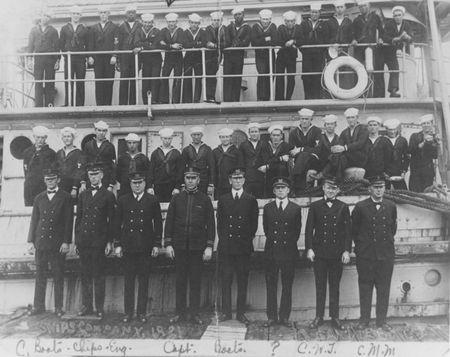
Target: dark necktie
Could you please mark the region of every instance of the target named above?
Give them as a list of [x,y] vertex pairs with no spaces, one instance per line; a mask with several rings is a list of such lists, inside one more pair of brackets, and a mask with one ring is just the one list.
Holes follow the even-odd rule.
[[329,199],[328,197],[325,201],[327,202],[325,203],[333,203],[334,201],[334,199]]
[[237,192],[236,192],[235,196],[235,200],[239,200],[239,196]]
[[283,212],[283,203],[281,200],[279,206],[279,211],[280,213]]
[[57,192],[56,188],[55,190],[47,190],[47,194],[53,194]]

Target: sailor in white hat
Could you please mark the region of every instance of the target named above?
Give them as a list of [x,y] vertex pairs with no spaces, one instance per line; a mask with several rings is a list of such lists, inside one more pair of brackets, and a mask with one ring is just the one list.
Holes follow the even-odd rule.
[[331,153],[335,153],[340,150],[333,149],[334,146],[339,145],[339,136],[335,133],[336,130],[338,118],[336,114],[329,114],[324,117],[324,133],[322,134],[321,141],[318,146],[320,147],[319,154],[318,154],[321,165],[322,171],[328,173],[330,172],[329,168],[325,169],[325,166],[329,164],[329,157]]
[[365,176],[369,178],[379,176],[386,176],[388,172],[388,166],[392,163],[393,157],[393,146],[389,139],[385,136],[381,136],[379,132],[383,123],[382,119],[376,116],[371,116],[367,118],[367,125],[369,134],[368,147],[367,163],[364,167],[366,171]]
[[245,10],[244,7],[240,6],[238,6],[234,7],[231,11],[231,13],[233,16],[237,14],[243,14]]
[[205,28],[207,42],[206,43],[206,47],[211,50],[205,53],[206,62],[205,66],[207,75],[212,77],[206,78],[206,102],[212,103],[216,103],[215,93],[216,94],[217,79],[215,76],[219,68],[218,53],[219,46],[222,46],[225,36],[225,26],[222,25],[223,21],[223,12],[219,11],[215,11],[210,14],[211,24]]
[[410,158],[407,139],[400,135],[400,126],[401,124],[399,120],[394,118],[386,120],[383,124],[386,129],[387,137],[392,145],[393,151],[393,155],[386,168],[386,174],[391,178],[387,183],[387,189],[393,188],[396,189],[407,189],[406,183],[404,179],[405,175],[408,170]]
[[[349,17],[345,16],[346,6],[344,0],[336,0],[334,3],[335,11],[334,16],[330,17],[326,22],[329,29],[329,33],[331,34],[331,38],[329,40],[330,43],[339,44],[346,44],[350,43],[353,39],[353,27],[352,22]],[[340,82],[343,80],[348,82],[352,79],[348,76],[342,75],[340,77]]]
[[46,138],[48,137],[49,129],[44,126],[39,125],[34,127],[33,127],[32,131],[35,138],[38,137],[42,137]]

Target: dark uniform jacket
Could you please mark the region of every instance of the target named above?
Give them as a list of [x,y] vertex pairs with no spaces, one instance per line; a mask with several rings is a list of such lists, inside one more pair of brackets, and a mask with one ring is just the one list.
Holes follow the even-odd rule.
[[397,25],[393,19],[387,19],[384,29],[384,34],[383,38],[384,42],[393,45],[389,47],[394,53],[398,49],[402,50],[405,43],[404,39],[403,41],[394,43],[393,40],[395,37],[399,37],[404,31],[410,36],[412,35],[410,26],[407,21],[403,21],[399,29],[398,30]]
[[343,146],[346,145],[347,149],[345,152],[345,154],[349,161],[349,164],[352,165],[363,168],[366,165],[367,161],[369,134],[368,133],[367,127],[360,124],[358,124],[354,129],[352,136],[348,127],[341,132],[339,139],[339,144]]
[[23,165],[25,178],[24,187],[24,193],[25,205],[29,206],[33,205],[34,197],[47,188],[44,182],[43,170],[55,167],[54,166],[56,161],[56,153],[46,144],[41,147],[41,149],[36,151],[36,146],[32,145],[23,151]]
[[80,194],[78,201],[77,212],[75,224],[75,242],[78,248],[104,248],[107,242],[112,242],[114,237],[114,229],[113,224],[115,205],[115,195],[102,186],[93,197],[91,189],[84,191]]
[[429,142],[424,142],[424,146],[421,148],[419,148],[419,144],[424,141],[424,133],[422,131],[417,133],[413,133],[410,138],[409,145],[409,151],[411,155],[411,159],[410,163],[411,171],[418,170],[426,169],[434,171],[433,159],[437,159],[438,155],[438,144],[436,140]]
[[347,44],[351,43],[354,38],[352,21],[348,17],[344,17],[340,25],[339,24],[337,19],[334,15],[326,21],[328,39],[327,40],[328,43],[333,44],[337,43],[340,44]]
[[116,158],[116,154],[114,145],[107,140],[104,140],[98,148],[95,138],[86,143],[82,153],[85,155],[87,165],[90,163],[102,162],[103,164],[104,175],[103,182],[108,185],[113,185],[116,183],[115,162]]
[[206,59],[209,60],[218,59],[220,53],[224,47],[225,43],[225,33],[226,27],[222,25],[218,28],[214,28],[213,26],[209,25],[205,28],[206,38],[206,43],[210,42],[215,45],[216,50],[210,50],[206,51]]
[[216,177],[215,187],[221,189],[225,189],[230,187],[228,176],[230,170],[236,167],[241,167],[243,163],[241,152],[239,151],[237,147],[232,144],[228,148],[225,153],[221,144],[213,150],[213,154],[215,166],[215,179]]
[[[73,51],[73,52],[80,51],[87,51],[89,40],[89,31],[87,27],[82,24],[78,24],[77,28],[74,30],[72,23],[69,22],[61,28],[59,42],[59,47],[62,52]],[[85,57],[87,56],[83,55]]]
[[[300,45],[312,45],[323,44],[327,43],[327,27],[324,20],[319,19],[314,26],[314,28],[311,19],[306,19],[301,22],[300,27]],[[304,48],[300,50],[303,54],[307,54],[312,55],[317,53],[318,54],[322,53],[325,50],[322,48]]]
[[[135,36],[137,31],[142,28],[141,22],[137,21],[133,22],[133,27],[130,27],[130,24],[126,21],[125,21],[119,25],[117,35],[118,33],[118,50],[130,50],[134,48],[134,42]],[[124,55],[132,55],[130,54],[121,54]]]
[[218,246],[219,254],[248,255],[253,251],[253,239],[256,233],[258,225],[259,212],[258,203],[255,197],[249,194],[244,191],[238,201],[233,197],[231,192],[223,195],[218,199],[217,214],[217,231],[219,239]]
[[282,58],[286,62],[295,62],[298,55],[298,47],[285,47],[286,42],[291,41],[289,40],[294,40],[294,46],[300,45],[301,41],[301,30],[300,25],[295,24],[292,29],[288,29],[286,25],[283,24],[278,27],[278,32],[279,44],[281,47],[278,52],[277,57]]
[[392,145],[387,137],[383,136],[379,136],[373,144],[369,138],[368,143],[368,159],[365,167],[366,171],[366,177],[371,177],[385,174],[387,171],[388,163],[392,161],[393,157],[393,149]]
[[406,139],[401,136],[397,136],[394,145],[388,137],[388,139],[392,147],[392,159],[387,163],[386,172],[389,176],[399,176],[403,173],[406,173],[408,170],[410,160],[410,156],[408,150],[408,143]]
[[333,200],[333,204],[330,208],[324,199],[321,199],[310,204],[305,230],[305,250],[313,249],[316,257],[331,259],[339,259],[344,251],[351,252],[352,239],[351,232],[351,225],[350,212],[347,204],[337,199]]
[[174,249],[195,251],[202,250],[208,247],[213,247],[215,236],[215,229],[214,210],[210,198],[205,194],[198,190],[191,192],[184,190],[177,195],[173,196],[168,208],[165,224],[164,237],[164,242],[165,246],[171,245]]
[[106,21],[104,28],[98,23],[90,27],[90,36],[89,43],[88,47],[89,51],[111,51],[117,49],[118,33],[118,26],[110,21]]
[[[32,53],[59,52],[59,39],[57,30],[51,25],[46,26],[44,32],[39,24],[38,26],[33,27],[29,35],[28,42],[28,47],[27,51]],[[50,56],[56,61],[59,56],[57,55]]]
[[191,143],[182,150],[182,156],[185,166],[196,167],[200,172],[200,181],[209,184],[215,184],[215,169],[214,158],[212,150],[209,146],[204,143],[202,143],[199,149],[198,153]]
[[243,166],[244,166],[246,170],[245,177],[247,183],[258,182],[264,182],[264,174],[258,170],[257,161],[257,157],[262,147],[263,143],[260,139],[255,148],[252,143],[248,139],[240,144],[239,149],[241,153],[243,162]]
[[165,62],[174,62],[181,61],[183,57],[182,51],[178,50],[174,50],[170,48],[172,44],[178,43],[179,44],[183,44],[184,40],[184,32],[181,28],[177,27],[172,35],[170,31],[167,27],[160,30],[159,44],[160,48],[166,50],[165,55]]
[[331,154],[331,147],[337,145],[339,145],[339,136],[335,133],[331,142],[326,134],[327,133],[322,133],[320,137],[320,140],[318,145],[316,149],[316,154],[318,155],[319,161],[319,165],[320,169],[324,168],[328,162]]
[[[235,22],[231,22],[226,28],[225,33],[225,48],[232,47],[247,47],[250,45],[251,37],[251,28],[248,24],[244,22],[240,27],[236,27]],[[245,51],[243,50],[232,50],[230,51],[225,51],[225,54],[232,57],[243,58]]]
[[296,260],[299,254],[297,244],[301,230],[301,207],[290,201],[280,214],[275,199],[264,206],[263,215],[263,224],[264,232],[266,237],[265,248],[266,257],[273,260],[283,262]]
[[353,21],[353,31],[354,39],[359,43],[373,43],[377,42],[377,38],[383,38],[384,31],[382,23],[380,17],[373,11],[371,11],[366,18],[361,14],[356,17]]
[[133,157],[127,152],[119,157],[117,164],[116,176],[120,184],[120,189],[122,193],[131,191],[130,183],[129,178],[129,174],[133,172],[141,172],[147,174],[150,166],[149,160],[147,156],[140,152]]
[[115,230],[116,234],[117,244],[123,247],[125,252],[142,253],[149,254],[153,247],[158,247],[161,245],[162,231],[162,218],[160,206],[156,197],[145,192],[139,201],[136,200],[134,193],[131,192],[118,198],[117,203],[115,218],[114,218],[116,226]]
[[49,250],[58,252],[62,243],[70,244],[72,241],[73,219],[73,206],[71,200],[71,196],[60,188],[49,201],[46,190],[42,192],[36,197],[34,201],[28,237],[28,242],[34,243],[36,249]]
[[[255,47],[260,46],[278,46],[279,42],[277,27],[274,23],[270,23],[268,27],[264,29],[260,22],[256,22],[253,26],[251,30],[251,45]],[[269,49],[255,49],[255,56],[264,59],[269,60]],[[270,40],[266,40],[269,36]],[[274,54],[273,50],[272,52],[273,56]]]
[[[136,30],[134,34],[133,47],[138,48],[142,47],[144,51],[145,50],[156,50],[160,48],[159,39],[160,34],[160,30],[153,26],[147,34],[142,26]],[[144,64],[148,64],[148,62],[162,62],[162,56],[160,52],[153,52],[151,53],[141,53],[140,56],[141,60]]]
[[384,198],[378,211],[374,202],[370,197],[357,203],[352,213],[352,236],[355,246],[355,252],[357,259],[382,260],[393,260],[395,255],[394,242],[394,237],[397,227],[397,209],[394,203]]
[[[200,28],[194,35],[189,29],[184,30],[183,41],[183,48],[190,48],[188,49],[197,48],[202,48],[206,47],[207,38],[206,33],[204,29]],[[188,61],[198,63],[202,63],[202,58],[201,51],[188,51],[185,55],[185,61]]]
[[85,159],[80,149],[76,148],[72,149],[67,155],[63,147],[62,149],[58,150],[56,154],[56,158],[58,169],[60,173],[61,182],[60,182],[59,186],[68,193],[74,188],[78,189],[80,186],[80,182],[84,179],[85,171]]
[[257,153],[256,164],[257,168],[264,165],[268,165],[266,173],[267,183],[272,186],[272,181],[275,177],[280,176],[289,177],[289,164],[286,162],[280,160],[281,157],[285,155],[289,155],[289,153],[292,148],[292,146],[286,142],[281,142],[274,153],[273,147],[270,141],[262,142],[261,150]]
[[148,184],[150,188],[157,184],[175,183],[176,188],[180,188],[183,182],[183,169],[184,171],[183,159],[180,152],[175,148],[173,148],[165,155],[162,149],[159,147],[153,151],[151,155],[148,176]]
[[298,126],[290,130],[289,137],[289,144],[293,147],[301,147],[303,148],[302,152],[305,152],[317,154],[317,147],[321,139],[322,134],[322,130],[316,126],[312,125],[306,133],[306,135]]

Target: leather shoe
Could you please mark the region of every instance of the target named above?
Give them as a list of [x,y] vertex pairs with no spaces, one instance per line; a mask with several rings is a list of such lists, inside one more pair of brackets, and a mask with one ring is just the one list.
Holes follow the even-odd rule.
[[317,317],[310,323],[309,328],[312,329],[316,329],[320,326],[323,325],[324,322],[322,317]]
[[343,326],[338,318],[332,318],[331,321],[331,325],[334,329],[339,330],[345,330],[344,326]]
[[191,316],[190,321],[195,324],[200,325],[204,324],[203,323],[203,322],[197,314],[195,314]]
[[61,317],[64,315],[64,311],[61,309],[59,308],[55,310],[55,312],[56,316],[60,318]]
[[169,320],[169,322],[173,324],[173,323],[177,323],[185,321],[185,316],[180,314],[181,315],[176,315]]
[[125,314],[122,320],[123,323],[129,323],[132,319],[132,315],[130,314]]
[[84,307],[76,314],[79,316],[83,316],[92,315],[93,313],[94,312],[90,309]]
[[287,319],[282,319],[278,322],[282,325],[289,328],[292,327],[292,323]]
[[269,319],[265,322],[264,322],[263,326],[265,327],[269,327],[274,326],[277,322],[277,321],[273,319]]
[[137,317],[138,320],[142,323],[146,323],[147,321],[147,316],[146,318],[145,314],[139,314]]
[[369,323],[367,322],[361,321],[363,322],[359,322],[356,327],[357,330],[364,330],[369,327]]
[[28,309],[28,313],[27,311],[28,316],[33,316],[41,314],[42,314],[46,311],[43,309],[39,309],[33,308],[29,310]]
[[391,98],[398,98],[402,96],[397,92],[391,92],[390,95]]
[[245,314],[241,314],[236,316],[236,320],[240,322],[246,324],[244,325],[248,325],[250,324],[250,320],[247,318]]
[[232,318],[231,314],[224,314],[224,313],[219,315],[217,320],[220,322],[225,322],[223,321],[231,320]]
[[392,326],[388,325],[390,324],[384,323],[382,324],[377,324],[377,328],[381,328],[383,331],[388,332],[392,331]]
[[104,312],[102,311],[97,311],[96,316],[101,319],[104,317]]

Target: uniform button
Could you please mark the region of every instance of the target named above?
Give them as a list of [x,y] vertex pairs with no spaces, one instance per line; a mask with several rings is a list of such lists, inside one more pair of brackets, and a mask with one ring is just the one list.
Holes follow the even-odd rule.
[[229,238],[232,238],[232,234],[231,235],[230,233]]
[[327,232],[324,232],[324,235],[327,235]]
[[274,241],[275,245],[277,242],[278,241]]
[[130,232],[133,232],[133,229],[130,229]]
[[143,222],[143,219],[139,220],[142,222]]
[[135,211],[131,210],[131,214],[132,213]]
[[376,241],[376,239],[374,238],[375,243]]
[[130,222],[133,222],[133,219],[131,219]]
[[232,228],[232,225],[230,223],[229,227]]
[[239,226],[237,226],[237,228],[242,228]]
[[327,224],[328,223],[324,223],[325,227]]
[[45,220],[46,219],[42,219],[43,223]]
[[240,237],[240,235],[237,235],[237,237]]
[[274,234],[277,234],[277,231],[274,231]]
[[286,244],[288,242],[285,241],[282,243]]
[[287,221],[286,223],[285,221],[285,225],[288,225]]
[[242,216],[238,216],[238,219],[242,219]]
[[232,216],[229,216],[229,218],[232,218]]
[[284,235],[288,234],[286,233],[288,232],[284,232]]
[[278,224],[278,221],[275,221],[275,224]]
[[139,211],[142,213],[145,211],[141,210]]
[[143,231],[141,228],[140,230],[141,234]]

